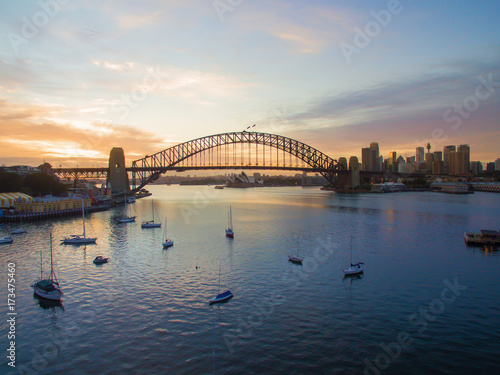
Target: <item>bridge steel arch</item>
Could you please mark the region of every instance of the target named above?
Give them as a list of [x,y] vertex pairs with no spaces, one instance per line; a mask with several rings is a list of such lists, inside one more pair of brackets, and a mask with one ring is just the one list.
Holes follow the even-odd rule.
[[[283,136],[266,133],[245,131],[239,132],[224,133],[202,137],[179,144],[132,162],[132,180],[133,190],[137,191],[149,183],[157,179],[168,170],[176,169],[175,166],[187,159],[195,155],[220,146],[238,143],[257,144],[271,147],[285,152],[301,160],[311,167],[311,171],[320,172],[332,186],[335,181],[335,176],[342,167],[337,160],[302,142]],[[227,170],[228,166],[221,167],[219,168]],[[241,166],[234,165],[235,170]],[[215,165],[212,169],[218,169]]]

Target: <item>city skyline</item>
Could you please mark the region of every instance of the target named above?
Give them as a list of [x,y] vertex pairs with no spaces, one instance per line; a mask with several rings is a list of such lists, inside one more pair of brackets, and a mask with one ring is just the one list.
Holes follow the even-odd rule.
[[414,155],[415,149],[431,143],[434,151],[442,151],[446,145],[470,144],[470,161],[492,162],[500,157],[499,137],[500,99],[500,27],[494,16],[500,12],[500,4],[484,2],[459,4],[449,1],[432,4],[404,1],[351,2],[345,5],[313,1],[307,3],[278,1],[262,4],[247,2],[201,1],[89,2],[44,0],[1,4],[0,59],[1,150],[0,164],[40,165],[44,160],[56,166],[105,165],[112,147],[124,147],[127,163],[181,142],[212,134],[244,130],[248,125],[257,124],[253,130],[278,134],[300,140],[335,158],[356,156],[361,160],[361,149],[374,141],[380,142],[380,154],[386,158],[394,150],[399,155]]

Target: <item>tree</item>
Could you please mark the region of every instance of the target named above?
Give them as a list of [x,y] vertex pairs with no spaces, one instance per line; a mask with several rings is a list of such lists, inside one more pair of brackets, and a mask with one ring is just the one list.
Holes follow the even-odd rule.
[[0,193],[11,192],[18,192],[22,190],[23,180],[22,176],[15,173],[5,172],[0,172]]
[[31,195],[35,196],[38,195],[48,195],[46,194],[59,195],[65,193],[67,189],[65,185],[58,182],[55,177],[48,175],[44,173],[34,173],[25,177],[24,181],[24,185],[30,190]]

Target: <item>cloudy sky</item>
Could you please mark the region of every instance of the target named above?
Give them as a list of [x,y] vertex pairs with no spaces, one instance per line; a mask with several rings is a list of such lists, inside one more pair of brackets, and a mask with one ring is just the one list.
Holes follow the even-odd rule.
[[384,157],[392,150],[404,155],[414,155],[416,147],[431,143],[434,152],[446,145],[468,143],[471,147],[471,160],[492,161],[500,156],[500,1],[398,1],[192,0],[40,0],[0,2],[0,164],[20,164],[39,165],[45,160],[53,165],[74,166],[105,165],[111,147],[124,147],[127,163],[180,142],[216,133],[244,130],[248,125],[257,124],[255,130],[284,135],[303,141],[335,158],[361,154],[361,148],[376,140]]

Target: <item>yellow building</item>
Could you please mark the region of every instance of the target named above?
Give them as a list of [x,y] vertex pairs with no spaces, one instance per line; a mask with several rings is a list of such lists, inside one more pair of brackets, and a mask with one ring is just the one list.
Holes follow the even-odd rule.
[[[68,210],[75,209],[81,209],[82,202],[81,198],[73,197],[66,197],[58,198],[50,196],[39,198],[35,198],[30,202],[15,202],[15,211],[19,213],[32,213],[51,212]],[[84,199],[84,207],[91,207],[91,199],[87,198],[89,199]]]

